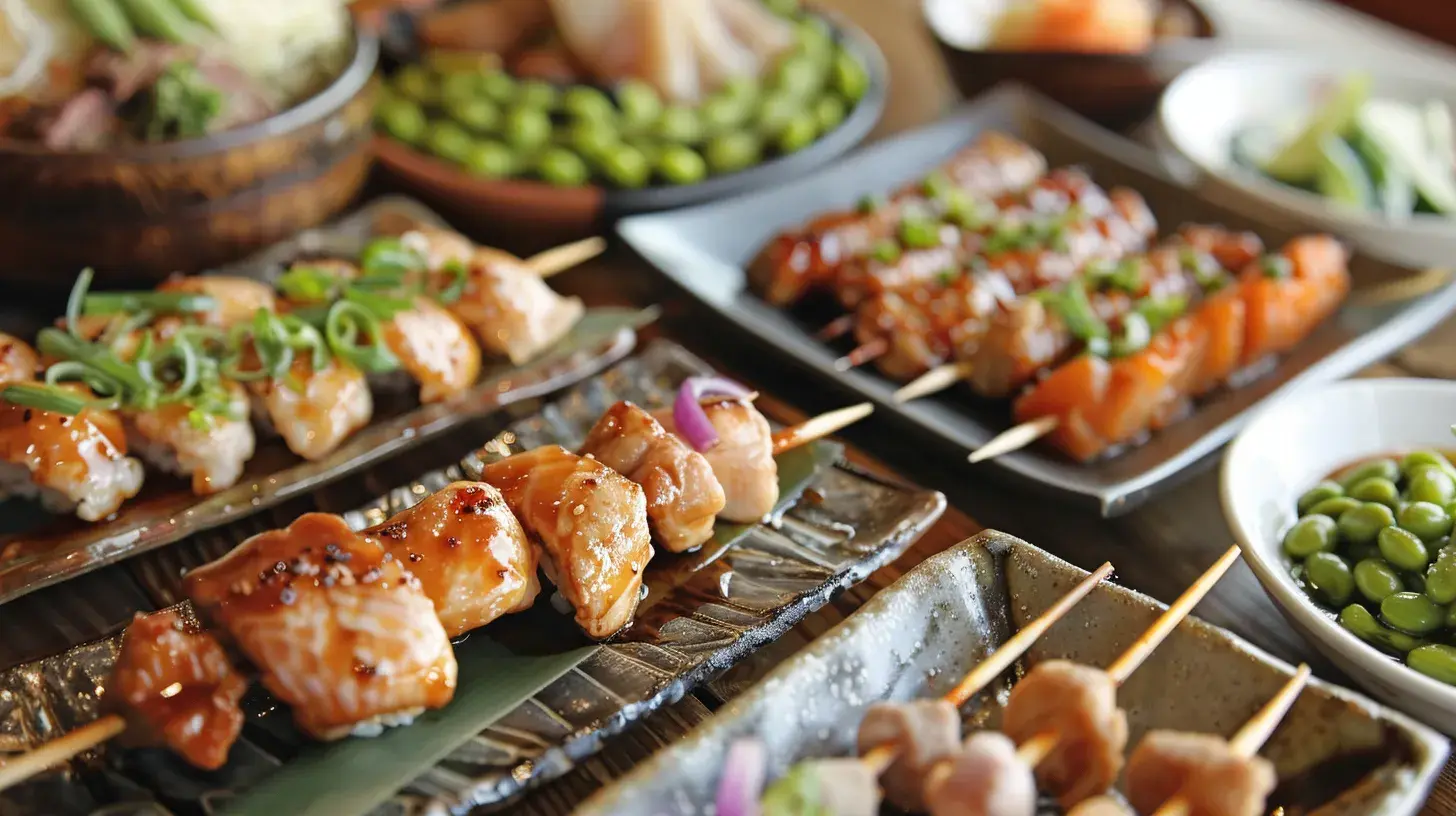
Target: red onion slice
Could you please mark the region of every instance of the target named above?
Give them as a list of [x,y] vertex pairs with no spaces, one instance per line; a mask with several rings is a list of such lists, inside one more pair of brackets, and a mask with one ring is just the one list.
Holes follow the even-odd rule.
[[688,377],[682,384],[673,408],[673,418],[678,434],[696,450],[702,452],[709,450],[718,443],[719,437],[701,404],[702,398],[708,395],[720,395],[735,398],[747,397],[752,393],[741,384],[719,377]]
[[749,738],[735,741],[729,747],[716,797],[716,816],[760,816],[759,798],[762,791],[766,768],[766,753],[764,745],[756,739]]

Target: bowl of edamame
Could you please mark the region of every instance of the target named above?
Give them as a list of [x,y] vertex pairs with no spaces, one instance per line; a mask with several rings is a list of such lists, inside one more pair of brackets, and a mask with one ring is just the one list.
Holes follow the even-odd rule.
[[884,105],[887,70],[882,56],[868,35],[840,20],[797,10],[792,11],[796,45],[757,78],[733,80],[692,107],[667,103],[650,84],[630,80],[612,85],[564,84],[514,76],[500,67],[441,67],[427,59],[402,65],[389,76],[376,115],[378,161],[398,182],[442,209],[467,212],[477,223],[550,232],[555,238],[597,230],[625,215],[694,205],[778,183],[834,160],[858,144],[871,131]]
[[1285,615],[1312,643],[1374,695],[1448,733],[1456,733],[1456,516],[1456,435],[1456,382],[1412,379],[1362,379],[1297,391],[1254,417],[1230,446],[1223,466],[1221,488],[1224,511],[1252,570]]

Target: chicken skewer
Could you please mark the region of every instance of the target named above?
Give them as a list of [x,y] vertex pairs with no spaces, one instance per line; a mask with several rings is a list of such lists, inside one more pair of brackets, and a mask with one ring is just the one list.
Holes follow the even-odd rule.
[[1188,408],[1190,400],[1208,393],[1239,371],[1265,358],[1288,351],[1334,312],[1350,288],[1345,249],[1329,236],[1305,236],[1291,241],[1279,256],[1269,257],[1245,269],[1237,284],[1218,293],[1192,312],[1177,318],[1142,350],[1112,361],[1088,354],[1059,367],[1014,403],[1015,417],[1021,423],[970,454],[971,463],[1015,450],[1045,435],[1075,459],[1086,462],[1110,448],[1167,424]]

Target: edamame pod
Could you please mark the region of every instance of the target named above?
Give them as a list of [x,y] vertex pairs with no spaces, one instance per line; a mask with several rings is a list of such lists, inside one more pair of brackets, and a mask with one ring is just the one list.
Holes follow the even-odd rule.
[[118,0],[135,29],[145,34],[174,43],[185,43],[190,41],[189,23],[187,19],[176,7],[166,0]]
[[69,5],[74,16],[96,39],[117,50],[129,52],[135,44],[136,34],[126,15],[115,0],[69,0]]

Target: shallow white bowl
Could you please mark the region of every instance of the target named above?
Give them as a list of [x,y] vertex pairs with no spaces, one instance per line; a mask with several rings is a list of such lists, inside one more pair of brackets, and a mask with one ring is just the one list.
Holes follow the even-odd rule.
[[1164,146],[1199,168],[1206,194],[1215,201],[1270,218],[1298,216],[1305,225],[1315,225],[1355,242],[1365,252],[1415,266],[1446,266],[1456,254],[1456,219],[1430,214],[1415,214],[1401,221],[1339,205],[1314,194],[1277,183],[1233,161],[1233,139],[1250,127],[1281,121],[1293,111],[1307,109],[1321,85],[1357,70],[1367,71],[1373,78],[1372,96],[1418,102],[1439,98],[1456,109],[1456,73],[1416,75],[1395,73],[1359,54],[1244,53],[1224,55],[1187,70],[1169,85],[1160,102],[1158,122]]
[[1456,382],[1414,379],[1360,379],[1301,389],[1253,416],[1228,449],[1221,473],[1221,496],[1225,515],[1255,575],[1294,627],[1373,696],[1448,734],[1456,734],[1456,688],[1411,670],[1356,638],[1306,596],[1290,576],[1290,564],[1282,552],[1280,535],[1297,519],[1296,499],[1325,476],[1360,458],[1421,448],[1448,450],[1456,446],[1451,427],[1456,421]]

